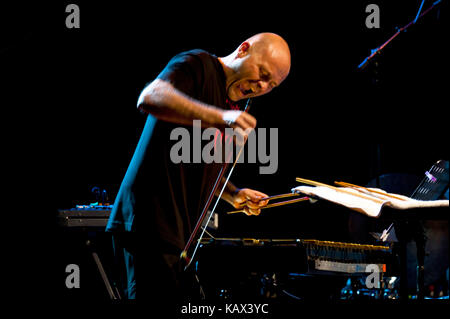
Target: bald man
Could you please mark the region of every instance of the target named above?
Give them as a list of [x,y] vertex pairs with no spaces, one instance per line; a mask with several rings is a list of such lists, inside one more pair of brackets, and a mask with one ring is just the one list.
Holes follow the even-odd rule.
[[[157,78],[144,88],[138,100],[137,108],[149,115],[137,147],[117,195],[107,228],[114,235],[116,252],[123,255],[127,277],[124,289],[126,297],[144,296],[151,288],[160,299],[182,290],[181,267],[179,257],[201,213],[223,163],[172,163],[170,156],[171,142],[170,133],[179,126],[192,131],[194,120],[200,120],[202,128],[211,127],[222,129],[228,126],[246,133],[256,127],[256,118],[241,110],[238,101],[266,94],[283,82],[290,70],[290,52],[286,41],[274,33],[260,33],[246,40],[231,55],[219,57],[202,50],[193,50],[181,53],[172,58]],[[244,203],[246,215],[259,215],[261,207],[267,205],[266,194],[249,188],[238,188],[228,181],[221,198],[237,208]],[[136,295],[136,282],[139,288]]]

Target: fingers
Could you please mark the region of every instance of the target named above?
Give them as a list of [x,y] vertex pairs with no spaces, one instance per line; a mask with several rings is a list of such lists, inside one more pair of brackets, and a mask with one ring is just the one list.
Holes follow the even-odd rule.
[[246,189],[246,193],[245,195],[247,200],[250,200],[256,202],[265,202],[267,205],[268,201],[269,200],[265,200],[261,201],[261,199],[269,197],[267,194],[257,191],[256,190]]
[[239,146],[244,146],[248,138],[248,135],[253,131],[256,126],[256,119],[249,114],[241,111],[233,110],[223,112],[222,119],[224,122],[234,130],[233,137],[235,143]]
[[261,201],[257,203],[256,203],[252,201],[248,201],[247,200],[246,205],[243,209],[245,214],[249,216],[251,215],[255,215],[258,216],[261,212],[261,208],[265,206],[266,206],[268,201]]
[[238,127],[233,130],[239,135],[233,137],[234,142],[239,146],[244,146],[247,141],[248,135],[247,131],[242,130],[240,127]]
[[261,199],[269,197],[267,194],[247,188],[242,188],[244,189],[240,189],[236,196],[235,195],[233,206],[237,209],[242,209],[246,215],[259,215],[261,212],[261,208],[267,205],[269,201],[268,199],[263,200]]
[[252,201],[248,201],[246,202],[246,206],[252,209],[259,209],[261,207],[266,206],[268,201],[267,200],[265,201],[260,201],[256,202]]
[[260,200],[269,196],[265,194],[264,193],[248,189],[247,188],[245,196],[247,200],[246,203],[245,201],[246,207],[244,208],[244,212],[248,215],[259,215],[261,212],[261,207],[263,207],[267,205],[269,201],[270,200]]
[[247,216],[251,216],[252,215],[257,216],[261,213],[261,209],[252,209],[248,207],[243,208],[244,212]]
[[244,112],[242,112],[239,117],[238,116],[234,124],[235,125],[238,127],[239,127],[245,131],[245,130],[250,129],[254,129],[256,126],[257,122],[255,118],[249,114]]

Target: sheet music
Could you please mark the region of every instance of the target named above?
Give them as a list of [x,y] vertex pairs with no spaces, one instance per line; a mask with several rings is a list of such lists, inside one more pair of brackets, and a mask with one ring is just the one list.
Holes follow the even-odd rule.
[[[417,200],[401,195],[388,193],[380,189],[373,189],[386,194],[386,197],[382,194],[376,194],[366,190],[346,187],[337,188],[333,188],[321,186],[299,186],[292,189],[292,191],[310,196],[314,196],[326,200],[345,206],[351,209],[367,215],[371,217],[379,217],[382,209],[386,205],[395,209],[403,210],[415,208],[436,207],[449,207],[449,200],[439,200],[425,201]],[[396,199],[387,195],[392,195],[403,199]],[[364,198],[360,197],[361,194],[364,194]]]

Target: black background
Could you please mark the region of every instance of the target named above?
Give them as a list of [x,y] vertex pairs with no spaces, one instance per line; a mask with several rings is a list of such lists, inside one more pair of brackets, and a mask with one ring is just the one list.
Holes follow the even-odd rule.
[[[67,1],[52,5],[20,3],[11,8],[3,5],[0,50],[2,101],[2,136],[5,183],[8,189],[4,201],[13,207],[5,214],[7,227],[15,230],[13,240],[35,255],[24,266],[24,272],[33,260],[40,259],[39,264],[52,264],[59,258],[52,251],[56,228],[55,217],[57,209],[73,207],[76,203],[92,201],[91,189],[95,186],[107,189],[113,200],[131,158],[145,120],[135,107],[138,96],[144,85],[154,79],[174,54],[198,47],[220,56],[228,55],[244,40],[258,32],[275,32],[284,37],[290,45],[292,57],[291,73],[283,84],[268,95],[254,99],[250,113],[258,119],[258,127],[279,128],[278,172],[271,175],[259,175],[259,164],[240,164],[235,170],[232,180],[238,187],[249,187],[271,194],[286,193],[296,185],[295,176],[330,183],[338,179],[363,186],[378,175],[389,173],[405,173],[420,176],[439,159],[448,159],[447,124],[448,94],[448,52],[445,45],[449,38],[443,22],[448,19],[448,8],[441,4],[395,39],[363,71],[356,68],[372,50],[379,46],[415,17],[421,1],[355,1],[337,2],[311,1],[298,3],[279,1],[273,3],[163,4],[151,2],[139,4],[77,1],[81,12],[80,29],[68,29],[65,25]],[[309,208],[308,202],[266,211],[258,217],[235,216],[222,218],[226,233],[248,236],[289,236],[337,239],[346,237],[347,212],[338,210]],[[370,3],[379,4],[381,16],[379,30],[365,27],[366,6]],[[221,212],[231,208],[222,203]],[[426,0],[424,10],[432,4]],[[38,258],[46,252],[49,258]]]

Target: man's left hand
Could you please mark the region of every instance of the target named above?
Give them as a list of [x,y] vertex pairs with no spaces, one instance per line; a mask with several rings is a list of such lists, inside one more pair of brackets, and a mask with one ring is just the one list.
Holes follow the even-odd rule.
[[[258,191],[252,189],[246,188],[238,189],[232,199],[232,204],[235,208],[239,209],[243,209],[246,215],[259,215],[261,212],[261,208],[268,204],[269,200],[263,200],[261,199],[269,197],[268,195]],[[246,206],[242,207],[243,203]]]

